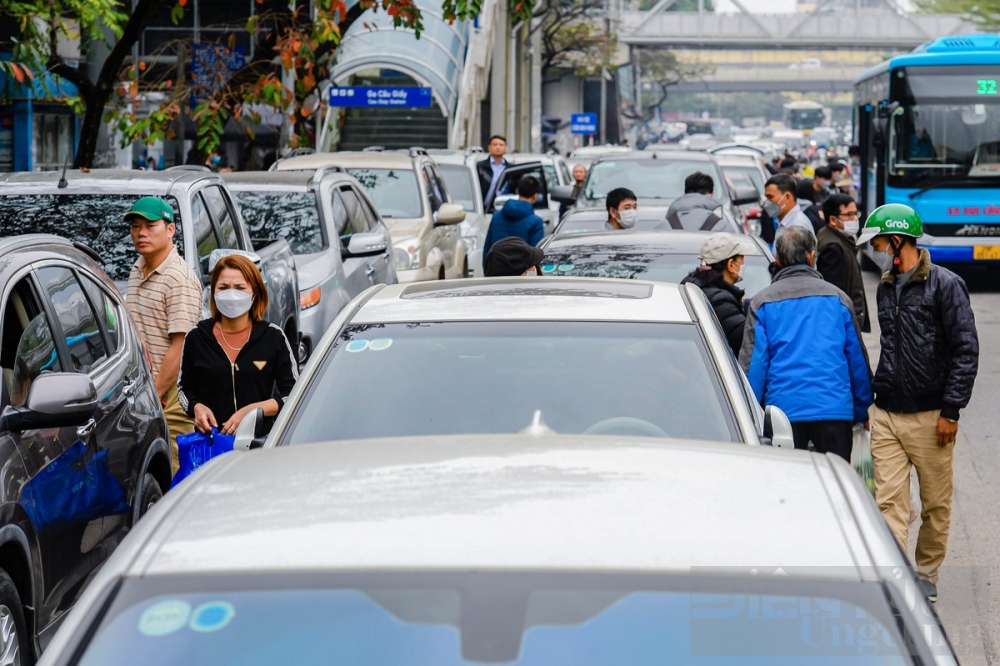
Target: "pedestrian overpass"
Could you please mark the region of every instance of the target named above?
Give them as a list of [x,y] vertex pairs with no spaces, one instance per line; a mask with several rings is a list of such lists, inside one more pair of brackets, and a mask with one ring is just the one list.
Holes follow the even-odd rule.
[[774,93],[791,92],[814,93],[843,93],[852,91],[853,80],[867,68],[863,66],[826,66],[809,69],[791,69],[784,67],[748,66],[744,67],[736,66],[719,66],[711,73],[696,79],[686,80],[670,86],[670,93],[748,93],[755,92]]

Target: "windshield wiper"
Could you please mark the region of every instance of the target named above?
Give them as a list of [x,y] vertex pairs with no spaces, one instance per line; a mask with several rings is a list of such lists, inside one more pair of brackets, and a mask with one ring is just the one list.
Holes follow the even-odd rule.
[[941,188],[954,187],[959,188],[982,187],[993,187],[1000,186],[1000,177],[987,177],[987,178],[952,180],[944,180],[932,183],[910,194],[908,198],[912,199],[928,191]]

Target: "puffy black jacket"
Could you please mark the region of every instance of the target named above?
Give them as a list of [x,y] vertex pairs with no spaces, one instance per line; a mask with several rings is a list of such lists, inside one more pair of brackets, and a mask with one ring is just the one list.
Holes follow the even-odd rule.
[[692,283],[698,286],[706,295],[721,325],[728,342],[736,355],[738,356],[742,345],[746,318],[743,303],[744,291],[726,281],[719,272],[711,269],[698,268],[681,280],[681,284]]
[[960,410],[969,403],[978,368],[979,346],[974,316],[965,282],[949,270],[932,264],[926,250],[920,249],[919,263],[897,299],[895,274],[889,272],[884,275],[877,291],[877,305],[881,334],[881,355],[873,383],[876,405],[889,412],[908,413],[940,409],[943,417],[957,419]]

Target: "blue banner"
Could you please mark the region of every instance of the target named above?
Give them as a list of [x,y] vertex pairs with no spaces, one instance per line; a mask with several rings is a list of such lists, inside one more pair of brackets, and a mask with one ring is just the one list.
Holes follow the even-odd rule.
[[571,115],[570,128],[572,134],[587,135],[596,135],[598,132],[598,114],[594,113],[580,113]]
[[431,89],[427,87],[330,87],[330,107],[431,107],[433,103]]

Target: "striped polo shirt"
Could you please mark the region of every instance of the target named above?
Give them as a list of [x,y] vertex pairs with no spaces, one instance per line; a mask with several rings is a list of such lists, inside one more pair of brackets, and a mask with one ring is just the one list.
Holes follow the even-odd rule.
[[170,346],[170,335],[174,333],[186,333],[196,326],[202,315],[202,288],[194,272],[179,255],[175,246],[164,261],[143,279],[145,259],[141,257],[133,266],[129,276],[126,303],[140,337],[145,344],[149,353],[154,377],[159,373],[161,363]]

